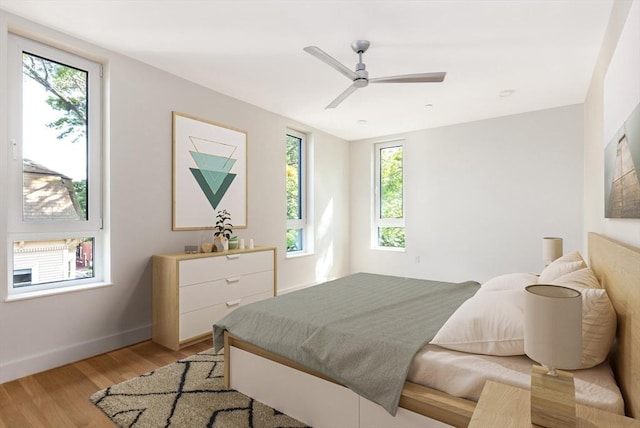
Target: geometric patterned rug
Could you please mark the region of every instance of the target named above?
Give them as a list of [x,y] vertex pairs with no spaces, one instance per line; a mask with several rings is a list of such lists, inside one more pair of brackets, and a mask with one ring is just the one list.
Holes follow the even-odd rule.
[[186,427],[191,428],[206,427],[229,428],[294,428],[307,426],[278,411],[234,390],[223,388],[223,375],[224,355],[216,353],[211,349],[160,368],[148,373],[97,392],[89,398],[98,407],[116,424],[121,427],[155,428],[160,427]]

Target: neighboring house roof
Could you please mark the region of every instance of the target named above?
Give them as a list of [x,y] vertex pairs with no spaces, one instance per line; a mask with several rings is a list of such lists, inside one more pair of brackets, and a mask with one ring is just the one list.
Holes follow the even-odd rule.
[[29,159],[23,159],[23,216],[25,221],[34,220],[83,220],[82,210],[78,202],[74,186],[71,178],[61,173],[52,170]]

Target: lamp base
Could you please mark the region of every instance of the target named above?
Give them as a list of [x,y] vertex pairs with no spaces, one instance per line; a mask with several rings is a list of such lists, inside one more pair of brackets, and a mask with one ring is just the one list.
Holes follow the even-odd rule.
[[542,427],[553,428],[576,427],[576,417],[575,394],[574,380],[572,374],[561,370],[556,370],[557,376],[547,375],[548,369],[540,366],[535,365],[532,367],[531,380],[531,422]]

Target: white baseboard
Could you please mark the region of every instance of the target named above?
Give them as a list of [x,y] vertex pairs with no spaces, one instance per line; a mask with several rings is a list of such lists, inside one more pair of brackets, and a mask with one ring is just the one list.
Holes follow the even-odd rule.
[[322,281],[315,281],[315,282],[298,285],[282,289],[278,288],[278,295],[286,294],[295,291],[310,287],[312,287],[322,283],[330,281],[339,278],[337,277],[333,277]]
[[278,288],[278,295],[281,295],[289,293],[295,291],[310,287],[311,287],[318,284],[317,283],[314,283],[310,284],[306,284],[294,286],[283,289]]
[[71,363],[120,348],[151,339],[152,329],[150,324],[145,326],[87,341],[29,356],[0,364],[0,384],[26,376]]

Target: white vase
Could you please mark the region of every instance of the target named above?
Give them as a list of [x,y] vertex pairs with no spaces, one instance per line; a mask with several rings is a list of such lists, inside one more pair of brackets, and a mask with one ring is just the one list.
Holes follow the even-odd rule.
[[214,251],[218,252],[227,251],[228,251],[228,240],[226,237],[222,236],[216,236],[213,241],[214,245]]

